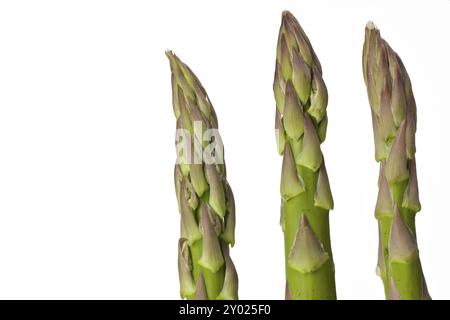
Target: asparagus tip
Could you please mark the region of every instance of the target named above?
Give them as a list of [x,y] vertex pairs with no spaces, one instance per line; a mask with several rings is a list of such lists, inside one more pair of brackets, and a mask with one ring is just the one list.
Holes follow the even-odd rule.
[[292,14],[289,10],[285,10],[282,12],[282,16],[283,18],[287,17],[292,16]]
[[175,56],[174,52],[170,49],[166,49],[165,52],[166,56],[170,59],[170,58]]
[[378,30],[378,29],[374,22],[370,20],[370,21],[367,22],[366,27],[367,29],[371,30],[376,29],[374,30]]

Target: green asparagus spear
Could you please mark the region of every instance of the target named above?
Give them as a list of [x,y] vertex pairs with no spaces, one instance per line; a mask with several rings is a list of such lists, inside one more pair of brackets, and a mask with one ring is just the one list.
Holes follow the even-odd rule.
[[173,108],[177,121],[177,163],[175,167],[175,187],[181,219],[181,235],[178,248],[178,263],[181,297],[189,299],[230,300],[238,299],[238,279],[236,270],[229,254],[229,247],[234,245],[235,211],[233,193],[227,181],[223,153],[216,114],[206,92],[193,72],[173,52],[167,51],[165,55],[169,58],[172,75]]
[[333,208],[333,200],[320,144],[325,140],[327,124],[326,108],[328,100],[327,89],[322,78],[321,65],[306,35],[293,15],[286,10],[282,15],[282,21],[278,38],[274,90],[276,105],[275,127],[277,134],[278,151],[283,157],[280,191],[282,199],[281,208],[281,224],[284,232],[285,250],[286,286],[286,299],[336,299],[334,270],[329,231],[329,210]]
[[372,22],[368,22],[365,31],[365,39],[363,51],[363,72],[370,105],[375,144],[375,157],[380,166],[378,183],[379,191],[375,211],[375,215],[379,225],[379,248],[377,273],[383,281],[386,299],[431,299],[427,289],[420,262],[415,229],[415,215],[421,208],[418,190],[415,155],[416,107],[409,76],[400,58],[381,36],[379,31]]

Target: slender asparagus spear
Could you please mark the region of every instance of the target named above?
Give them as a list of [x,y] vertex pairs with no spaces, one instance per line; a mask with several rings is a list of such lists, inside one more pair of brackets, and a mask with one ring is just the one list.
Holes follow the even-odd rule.
[[282,15],[282,20],[278,40],[274,90],[276,105],[275,127],[277,132],[278,151],[283,157],[280,191],[282,196],[281,213],[281,221],[285,242],[286,288],[286,299],[336,299],[334,271],[329,231],[329,210],[333,208],[333,200],[320,145],[325,139],[327,124],[326,108],[328,97],[319,61],[306,35],[293,15],[286,10]]
[[165,55],[169,58],[172,75],[173,108],[177,121],[177,163],[175,167],[175,187],[181,219],[181,235],[178,248],[178,263],[181,297],[189,299],[223,299],[227,300],[238,299],[238,279],[236,270],[229,254],[229,245],[234,246],[235,211],[233,193],[226,179],[225,163],[223,161],[223,149],[218,131],[218,123],[214,109],[201,83],[191,70],[173,52],[167,51]]
[[368,22],[365,31],[365,39],[363,51],[363,73],[371,109],[375,146],[375,158],[380,164],[378,184],[379,190],[375,213],[379,226],[379,253],[377,273],[382,279],[387,299],[431,299],[428,293],[420,261],[416,238],[415,223],[415,215],[421,208],[419,198],[415,157],[416,106],[409,77],[401,59],[381,36],[379,31],[372,22]]

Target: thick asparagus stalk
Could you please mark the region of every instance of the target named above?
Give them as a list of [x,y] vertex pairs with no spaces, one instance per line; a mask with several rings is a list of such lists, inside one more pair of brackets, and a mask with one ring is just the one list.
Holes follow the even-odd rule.
[[417,244],[415,226],[415,215],[421,208],[419,198],[415,157],[416,106],[409,77],[401,59],[381,36],[379,31],[371,21],[366,25],[363,53],[363,70],[371,111],[375,145],[375,158],[380,164],[378,184],[379,190],[375,211],[375,215],[379,225],[379,253],[377,273],[382,279],[387,299],[430,299],[423,274]]
[[284,233],[285,247],[286,289],[286,299],[336,299],[334,271],[329,231],[329,210],[333,208],[333,200],[320,144],[325,140],[327,124],[326,110],[328,97],[319,61],[306,35],[293,15],[288,11],[283,12],[278,42],[274,88],[276,107],[275,126],[277,134],[278,151],[283,157],[280,192],[282,197],[281,212],[281,223]]
[[171,51],[165,52],[169,59],[172,74],[173,107],[177,122],[177,163],[175,167],[175,187],[181,219],[181,236],[178,249],[178,263],[181,297],[189,299],[224,299],[229,300],[238,298],[238,277],[229,253],[229,245],[234,246],[235,211],[233,193],[226,179],[225,163],[223,161],[223,149],[218,131],[218,123],[214,109],[201,83],[191,70]]

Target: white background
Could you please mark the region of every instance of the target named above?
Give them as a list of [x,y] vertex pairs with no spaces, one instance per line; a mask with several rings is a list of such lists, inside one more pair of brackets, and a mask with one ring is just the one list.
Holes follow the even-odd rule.
[[277,155],[273,128],[275,107],[272,89],[276,42],[282,10],[289,9],[299,20],[309,37],[322,64],[329,93],[328,135],[323,147],[336,207],[331,214],[332,243],[335,257],[338,297],[342,299],[384,299],[382,285],[374,273],[377,253],[377,223],[373,216],[378,166],[374,159],[370,113],[361,68],[361,54],[366,21],[374,20],[385,38],[403,59],[411,78],[418,108],[417,157],[422,210],[416,218],[422,262],[431,295],[436,299],[450,298],[449,247],[450,240],[449,183],[449,76],[450,71],[449,20],[450,1],[230,1],[0,1],[0,298],[92,298],[179,299],[176,259],[179,221],[173,183],[175,117],[171,105],[170,70],[164,51],[171,48],[194,70],[208,92],[217,112],[226,152],[228,178],[235,194],[237,210],[236,245],[231,252],[240,276],[240,297],[244,299],[282,299],[284,295],[284,275],[282,233],[279,224],[279,183],[281,158]]

